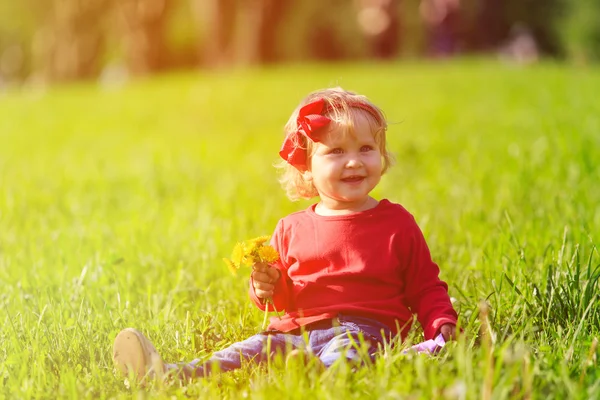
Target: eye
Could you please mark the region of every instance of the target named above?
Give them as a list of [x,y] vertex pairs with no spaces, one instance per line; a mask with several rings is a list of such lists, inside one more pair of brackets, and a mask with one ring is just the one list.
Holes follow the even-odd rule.
[[362,152],[366,152],[374,150],[373,146],[367,145],[365,145],[360,148],[361,153]]
[[343,153],[343,149],[339,148],[333,148],[335,149],[331,149],[330,154],[341,154]]

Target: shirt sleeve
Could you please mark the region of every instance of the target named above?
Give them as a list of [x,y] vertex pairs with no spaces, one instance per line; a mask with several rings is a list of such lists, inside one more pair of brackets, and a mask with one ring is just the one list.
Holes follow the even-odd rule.
[[439,279],[439,267],[432,261],[429,249],[420,228],[413,219],[414,226],[408,238],[409,242],[409,254],[404,277],[405,281],[405,298],[407,306],[415,313],[424,331],[425,339],[432,339],[438,334],[441,326],[447,323],[456,325],[457,319],[457,313],[453,308],[447,291],[448,287],[446,283]]
[[[280,220],[277,225],[270,243],[280,255],[278,261],[270,264],[273,267],[278,269],[280,273],[280,277],[275,284],[274,294],[272,299],[271,299],[277,311],[285,311],[288,307],[291,282],[288,276],[285,262],[287,251],[287,246],[285,243],[283,225],[284,225],[283,220]],[[253,285],[252,278],[250,278],[249,291],[249,296],[251,300],[260,310],[264,311],[266,307],[266,303],[261,299],[256,296]],[[268,310],[272,311],[272,305],[270,305]]]

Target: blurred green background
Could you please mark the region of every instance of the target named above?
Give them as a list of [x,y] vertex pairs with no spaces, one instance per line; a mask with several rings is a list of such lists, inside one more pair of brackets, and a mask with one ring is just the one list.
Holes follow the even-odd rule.
[[596,61],[600,53],[600,2],[591,0],[286,0],[21,0],[0,2],[0,87],[23,83],[41,83],[84,79],[121,80],[132,75],[140,75],[172,69],[237,67],[247,65],[328,60],[390,59],[419,57],[440,58],[469,54],[487,54],[527,64],[544,56],[584,64]]

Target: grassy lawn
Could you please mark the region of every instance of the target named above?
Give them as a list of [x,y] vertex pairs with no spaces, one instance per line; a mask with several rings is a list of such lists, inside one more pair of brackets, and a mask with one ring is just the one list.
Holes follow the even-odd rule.
[[[594,338],[600,338],[600,256],[596,247],[600,239],[600,72],[545,64],[525,69],[488,62],[467,61],[438,64],[341,65],[281,67],[269,70],[191,73],[162,76],[116,88],[93,84],[0,94],[0,385],[3,398],[128,398],[137,393],[153,397],[348,399],[600,398],[600,375]],[[278,185],[274,167],[285,121],[300,99],[314,89],[335,85],[361,92],[383,108],[390,122],[389,142],[397,160],[374,194],[401,203],[417,217],[455,302],[465,334],[436,357],[401,355],[402,345],[387,349],[374,365],[352,372],[345,366],[320,376],[313,369],[252,366],[186,386],[127,387],[112,371],[111,348],[114,337],[123,327],[134,326],[148,335],[168,362],[199,358],[261,330],[262,315],[247,299],[247,275],[231,276],[222,262],[236,241],[272,232],[278,219],[311,203],[290,203]],[[423,340],[415,329],[413,341]]]

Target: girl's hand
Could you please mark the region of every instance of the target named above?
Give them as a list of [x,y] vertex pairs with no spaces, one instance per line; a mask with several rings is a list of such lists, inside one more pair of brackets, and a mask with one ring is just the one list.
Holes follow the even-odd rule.
[[445,324],[440,327],[440,332],[443,336],[445,341],[456,339],[456,329],[455,325],[451,324]]
[[253,267],[253,271],[251,275],[254,289],[256,296],[261,299],[271,298],[274,293],[275,284],[279,279],[281,274],[279,270],[270,266],[265,263],[256,263]]

